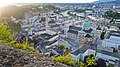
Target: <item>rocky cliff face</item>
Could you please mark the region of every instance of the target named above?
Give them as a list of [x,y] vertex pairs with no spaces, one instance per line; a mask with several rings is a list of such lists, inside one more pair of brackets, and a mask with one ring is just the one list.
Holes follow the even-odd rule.
[[36,55],[38,56],[31,54],[28,53],[28,52],[18,49],[13,48],[5,45],[1,45],[0,43],[0,67],[69,67],[65,65],[60,63],[54,62],[52,62],[49,58],[42,55]]

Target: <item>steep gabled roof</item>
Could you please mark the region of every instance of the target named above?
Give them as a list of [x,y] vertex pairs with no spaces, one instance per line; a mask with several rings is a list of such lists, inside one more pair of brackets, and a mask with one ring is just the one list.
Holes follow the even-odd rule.
[[85,37],[88,38],[92,38],[92,36],[88,34],[86,34]]

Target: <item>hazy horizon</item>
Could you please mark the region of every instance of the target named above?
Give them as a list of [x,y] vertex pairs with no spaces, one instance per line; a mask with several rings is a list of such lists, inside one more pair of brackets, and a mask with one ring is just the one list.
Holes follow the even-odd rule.
[[17,3],[88,3],[93,2],[98,0],[2,0],[0,3],[0,7],[2,7],[10,4]]

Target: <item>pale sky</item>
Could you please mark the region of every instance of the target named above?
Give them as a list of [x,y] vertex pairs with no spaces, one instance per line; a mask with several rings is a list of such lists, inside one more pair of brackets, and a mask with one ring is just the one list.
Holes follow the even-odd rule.
[[86,3],[96,1],[98,0],[0,0],[0,6],[3,6],[7,4],[16,3]]

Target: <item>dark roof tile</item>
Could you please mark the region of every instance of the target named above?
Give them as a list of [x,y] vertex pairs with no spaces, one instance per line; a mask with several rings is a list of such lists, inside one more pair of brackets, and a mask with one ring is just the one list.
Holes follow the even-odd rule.
[[70,33],[72,33],[78,35],[78,31],[70,30],[67,31]]
[[91,27],[89,30],[84,30],[86,29],[82,30],[87,33],[91,33],[93,29]]
[[88,34],[86,34],[85,37],[88,38],[92,38],[92,36]]
[[83,28],[72,26],[70,26],[69,29],[72,30],[79,31]]
[[108,55],[113,57],[120,58],[120,54],[110,52],[102,50],[98,50],[98,53],[100,53]]

